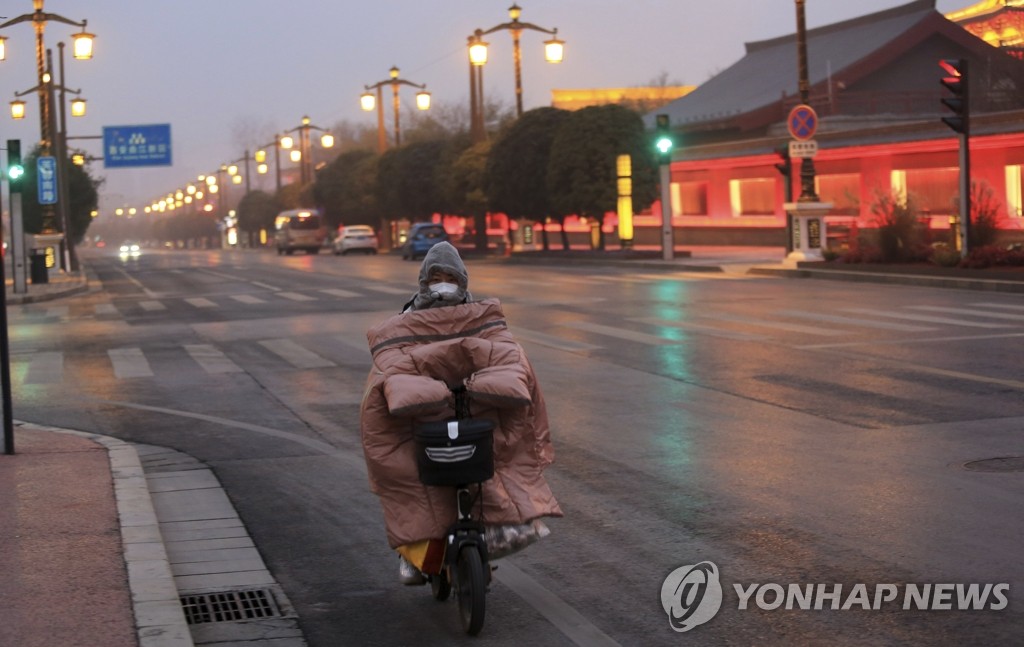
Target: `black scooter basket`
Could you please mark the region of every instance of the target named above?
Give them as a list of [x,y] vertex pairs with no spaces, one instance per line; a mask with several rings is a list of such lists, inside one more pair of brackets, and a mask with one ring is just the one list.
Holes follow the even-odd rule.
[[493,476],[493,421],[485,419],[455,419],[451,420],[419,423],[413,428],[420,481],[426,485],[437,486],[457,486],[486,481]]

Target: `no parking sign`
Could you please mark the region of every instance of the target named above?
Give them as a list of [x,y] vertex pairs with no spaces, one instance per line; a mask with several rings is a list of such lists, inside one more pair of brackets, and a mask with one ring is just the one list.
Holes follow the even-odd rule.
[[818,123],[818,118],[815,111],[809,105],[799,104],[791,110],[787,119],[787,124],[789,132],[794,139],[801,141],[809,140],[814,136]]

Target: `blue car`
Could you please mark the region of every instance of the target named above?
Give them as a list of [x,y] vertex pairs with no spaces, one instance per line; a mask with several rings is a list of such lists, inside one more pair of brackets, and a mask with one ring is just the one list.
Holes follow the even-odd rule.
[[415,223],[410,229],[407,235],[406,241],[402,247],[402,258],[413,260],[423,257],[432,246],[440,242],[451,240],[442,225],[433,223]]

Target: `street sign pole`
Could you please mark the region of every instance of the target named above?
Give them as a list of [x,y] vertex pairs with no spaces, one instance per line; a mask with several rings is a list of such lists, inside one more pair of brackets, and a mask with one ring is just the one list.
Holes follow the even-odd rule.
[[661,197],[662,221],[662,234],[663,260],[669,261],[674,259],[674,243],[672,223],[671,192],[671,183],[670,163],[663,161],[660,167]]

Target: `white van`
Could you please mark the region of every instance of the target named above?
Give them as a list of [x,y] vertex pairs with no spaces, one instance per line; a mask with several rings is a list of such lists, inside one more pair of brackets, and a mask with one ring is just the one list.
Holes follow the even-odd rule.
[[318,254],[326,238],[326,228],[319,212],[315,209],[294,209],[280,212],[275,219],[275,243],[278,254],[291,254],[297,249],[301,249],[311,254]]

